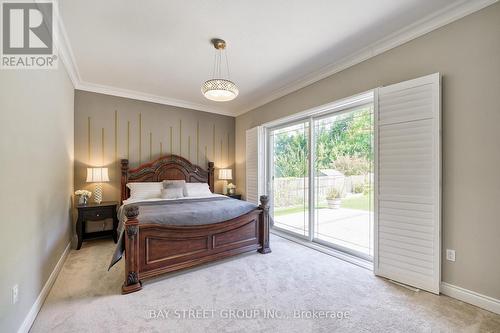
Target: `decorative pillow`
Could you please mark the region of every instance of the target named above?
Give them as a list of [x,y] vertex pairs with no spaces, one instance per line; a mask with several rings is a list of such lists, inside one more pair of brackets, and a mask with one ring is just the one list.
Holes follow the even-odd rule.
[[163,184],[164,187],[161,192],[161,198],[166,199],[175,199],[184,197],[184,191],[185,181],[183,180],[181,181],[164,181]]
[[186,183],[184,189],[184,196],[189,197],[198,197],[211,196],[212,194],[207,183]]
[[183,198],[184,196],[182,187],[176,187],[178,188],[173,187],[175,188],[162,189],[161,194],[161,198],[164,199],[174,199]]
[[161,198],[161,191],[164,185],[160,182],[133,182],[126,185],[130,190],[130,199],[142,199]]
[[185,180],[163,180],[163,188],[167,188],[167,185],[172,184],[180,184],[181,187],[184,187],[185,182],[186,184]]

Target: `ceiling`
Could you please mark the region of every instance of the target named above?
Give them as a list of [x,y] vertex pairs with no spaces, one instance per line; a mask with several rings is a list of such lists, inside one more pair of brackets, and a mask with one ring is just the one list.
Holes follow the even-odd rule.
[[[151,0],[147,1],[101,0],[60,1],[61,22],[78,81],[77,89],[95,91],[235,116],[331,74],[353,55],[364,56],[360,52],[364,50],[372,54],[374,45],[408,30],[408,27],[421,28],[418,24],[431,22],[439,14],[447,14],[460,4],[482,1],[426,0],[276,0],[272,1],[214,0]],[[231,102],[213,102],[204,98],[200,90],[201,84],[211,76],[214,52],[210,39],[216,37],[226,39],[231,78],[239,87],[240,95]]]

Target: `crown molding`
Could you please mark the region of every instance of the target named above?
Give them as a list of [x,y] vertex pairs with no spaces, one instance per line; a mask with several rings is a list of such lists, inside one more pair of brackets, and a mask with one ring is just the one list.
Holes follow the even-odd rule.
[[275,90],[268,96],[258,100],[258,102],[249,104],[237,111],[235,116],[241,115],[252,110],[275,100],[314,83],[341,71],[385,52],[410,41],[457,20],[482,9],[499,1],[497,0],[462,0],[454,3],[421,19],[410,25],[340,60],[325,66],[318,70],[307,75],[303,76],[295,81]]
[[54,23],[54,43],[57,49],[57,54],[60,59],[65,67],[69,77],[74,87],[78,85],[81,80],[77,64],[66,32],[64,23],[59,11],[59,4],[57,0],[53,0],[54,6],[54,12],[55,16]]
[[307,86],[350,67],[369,59],[412,40],[497,2],[499,0],[461,0],[454,3],[364,48],[338,61],[334,62],[279,88],[274,90],[268,95],[233,112],[183,100],[115,87],[86,82],[82,80],[65,28],[62,17],[58,13],[58,4],[56,11],[57,30],[56,35],[56,43],[59,55],[75,88],[81,90],[151,102],[224,115],[236,117],[254,109]]
[[74,89],[104,94],[114,96],[127,98],[160,104],[191,109],[201,111],[235,117],[233,112],[183,100],[176,99],[168,97],[155,95],[142,92],[88,82],[82,80],[68,36],[66,32],[65,25],[62,17],[59,12],[58,0],[53,0],[55,9],[55,44],[57,48],[59,58],[63,63],[72,82]]
[[218,114],[235,117],[234,113],[214,108],[204,105],[157,95],[150,94],[142,92],[124,89],[81,81],[75,88],[75,89],[92,92],[121,97],[160,104],[184,108]]

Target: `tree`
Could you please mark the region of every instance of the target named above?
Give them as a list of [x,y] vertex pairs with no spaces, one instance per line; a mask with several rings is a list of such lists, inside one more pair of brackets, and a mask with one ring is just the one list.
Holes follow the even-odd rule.
[[304,132],[303,132],[283,133],[278,134],[275,140],[275,159],[274,163],[275,167],[275,177],[305,177],[307,174],[307,140]]
[[[372,143],[372,112],[371,107],[366,107],[358,111],[342,114],[315,122],[315,140],[316,144],[315,149],[316,158],[315,163],[317,169],[341,168],[341,166],[354,166],[352,170],[343,170],[343,172],[364,172],[373,160]],[[306,130],[281,132],[276,135],[274,144],[275,156],[275,177],[307,177],[307,158],[308,150]]]

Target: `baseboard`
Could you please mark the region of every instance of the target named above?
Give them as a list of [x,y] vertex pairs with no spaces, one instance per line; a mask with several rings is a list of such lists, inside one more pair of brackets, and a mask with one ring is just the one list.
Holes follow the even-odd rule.
[[[440,293],[459,300],[476,306],[494,313],[500,314],[500,300],[469,290],[445,282],[441,282],[440,289]],[[317,244],[305,241],[274,229],[271,229],[271,233],[275,235],[289,240],[314,249],[343,260],[367,269],[373,270],[372,263],[356,257],[331,249],[322,246]]]
[[459,287],[442,281],[440,292],[445,295],[455,298],[462,301],[476,306],[495,313],[500,315],[500,300],[469,290]]
[[18,330],[18,333],[28,333],[35,319],[51,289],[70,251],[71,247],[71,242],[69,242],[58,261],[54,269],[45,284],[36,300],[32,306],[29,312],[25,318],[22,324]]

